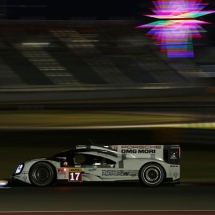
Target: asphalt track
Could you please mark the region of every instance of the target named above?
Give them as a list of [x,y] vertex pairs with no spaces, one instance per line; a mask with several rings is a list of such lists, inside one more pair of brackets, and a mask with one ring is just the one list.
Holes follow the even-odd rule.
[[[61,214],[68,215],[66,214],[75,215],[98,215],[181,215],[179,214],[188,215],[214,215],[214,211],[114,211],[104,212],[100,211],[80,212],[57,212],[43,212],[45,211],[39,212],[31,212],[27,211],[27,212],[14,212],[11,214],[28,215],[39,215],[43,214],[48,215],[63,215]],[[7,215],[12,213],[2,212],[4,213],[2,213],[0,212],[1,215]]]
[[0,213],[2,215],[14,214],[34,215],[78,215],[76,214],[81,215],[183,215],[214,215],[215,211],[99,211],[81,212],[58,212],[52,212],[54,211],[48,212],[43,212],[45,211],[39,212],[32,212],[27,211],[29,212],[9,212],[11,213],[4,212]]
[[32,211],[36,212],[47,211],[45,212],[51,211],[60,212],[64,211],[77,212],[90,212],[130,211],[162,211],[166,210],[171,211],[182,211],[189,210],[196,211],[215,210],[215,206],[214,202],[215,196],[215,185],[210,185],[184,184],[173,186],[164,186],[153,188],[143,187],[138,184],[140,183],[118,183],[96,183],[71,184],[67,186],[61,184],[53,187],[40,188],[36,187],[26,186],[5,187],[0,189],[0,212],[23,211]]

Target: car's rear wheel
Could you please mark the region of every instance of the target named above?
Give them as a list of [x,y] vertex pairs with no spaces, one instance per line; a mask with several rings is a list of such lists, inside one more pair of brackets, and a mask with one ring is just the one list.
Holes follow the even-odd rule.
[[44,162],[37,162],[39,163],[35,163],[31,168],[29,174],[29,178],[32,184],[36,186],[40,186],[42,187],[52,185],[56,179],[56,174],[54,169],[51,165],[51,164]]
[[139,179],[142,184],[148,186],[155,187],[161,185],[164,180],[165,174],[163,169],[161,165],[154,163],[150,163],[145,165],[140,169],[139,175]]

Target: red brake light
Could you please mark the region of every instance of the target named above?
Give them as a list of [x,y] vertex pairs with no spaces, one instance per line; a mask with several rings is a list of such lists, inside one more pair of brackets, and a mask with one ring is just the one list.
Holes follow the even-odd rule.
[[179,159],[181,156],[181,148],[179,146]]

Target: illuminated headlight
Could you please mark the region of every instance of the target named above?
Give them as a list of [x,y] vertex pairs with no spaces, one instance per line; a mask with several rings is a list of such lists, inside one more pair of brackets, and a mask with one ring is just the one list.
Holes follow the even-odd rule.
[[19,174],[22,170],[24,166],[25,165],[21,164],[17,167],[15,174]]
[[0,187],[4,187],[4,186],[8,185],[8,181],[6,180],[0,180]]

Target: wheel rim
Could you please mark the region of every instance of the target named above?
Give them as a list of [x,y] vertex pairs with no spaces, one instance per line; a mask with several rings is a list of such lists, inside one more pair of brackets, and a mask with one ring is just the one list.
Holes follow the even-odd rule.
[[148,184],[153,185],[159,184],[162,180],[162,170],[156,166],[149,166],[149,167],[144,169],[143,174],[144,181]]
[[38,165],[40,166],[36,166],[32,171],[31,175],[31,179],[33,183],[33,184],[38,185],[45,186],[49,184],[53,179],[53,172],[51,168],[51,167],[43,165]]

